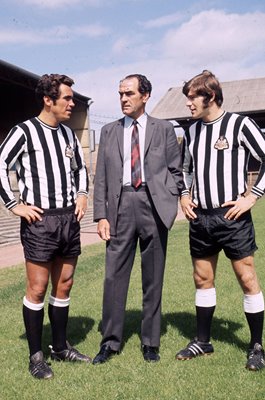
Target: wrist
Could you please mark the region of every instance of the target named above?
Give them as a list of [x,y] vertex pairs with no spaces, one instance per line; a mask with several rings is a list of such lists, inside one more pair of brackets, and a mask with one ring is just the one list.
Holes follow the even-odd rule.
[[250,192],[247,197],[255,204],[256,202],[259,198],[257,195],[252,192]]

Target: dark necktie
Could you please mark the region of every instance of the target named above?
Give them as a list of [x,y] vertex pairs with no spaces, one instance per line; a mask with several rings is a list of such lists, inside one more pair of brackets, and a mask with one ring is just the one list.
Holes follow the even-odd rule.
[[141,185],[142,181],[141,174],[140,150],[139,141],[139,134],[137,125],[137,121],[133,121],[133,126],[131,142],[131,184],[136,188]]

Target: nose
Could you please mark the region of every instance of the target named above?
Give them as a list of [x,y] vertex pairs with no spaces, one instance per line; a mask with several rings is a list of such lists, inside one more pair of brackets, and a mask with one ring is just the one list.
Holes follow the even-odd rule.
[[120,100],[121,102],[125,102],[127,99],[127,98],[126,94],[121,94],[120,96]]
[[193,104],[192,103],[190,99],[187,99],[186,102],[186,106],[189,107]]
[[74,107],[75,105],[74,101],[72,100],[74,99],[71,99],[70,104],[71,107]]

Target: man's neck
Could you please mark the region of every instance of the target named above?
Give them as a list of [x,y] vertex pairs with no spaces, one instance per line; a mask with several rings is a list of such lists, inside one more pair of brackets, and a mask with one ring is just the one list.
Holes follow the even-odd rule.
[[43,123],[50,126],[55,128],[58,127],[59,123],[52,115],[48,113],[44,110],[42,110],[38,117]]
[[224,110],[216,105],[217,106],[213,106],[209,108],[208,107],[208,112],[203,118],[203,122],[207,123],[212,122],[216,120],[221,117],[224,112]]

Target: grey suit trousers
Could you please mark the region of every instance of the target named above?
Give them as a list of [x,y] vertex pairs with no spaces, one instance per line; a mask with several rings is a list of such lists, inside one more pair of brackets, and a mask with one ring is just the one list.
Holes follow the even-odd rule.
[[166,254],[168,231],[156,212],[147,189],[138,191],[122,191],[118,213],[117,236],[112,236],[106,247],[106,265],[103,300],[102,331],[102,340],[101,345],[106,344],[116,351],[120,350],[122,342],[125,312],[130,276],[134,261],[137,244],[139,239],[141,257],[143,308],[141,331],[141,344],[158,347],[160,343],[161,319],[161,300]]

